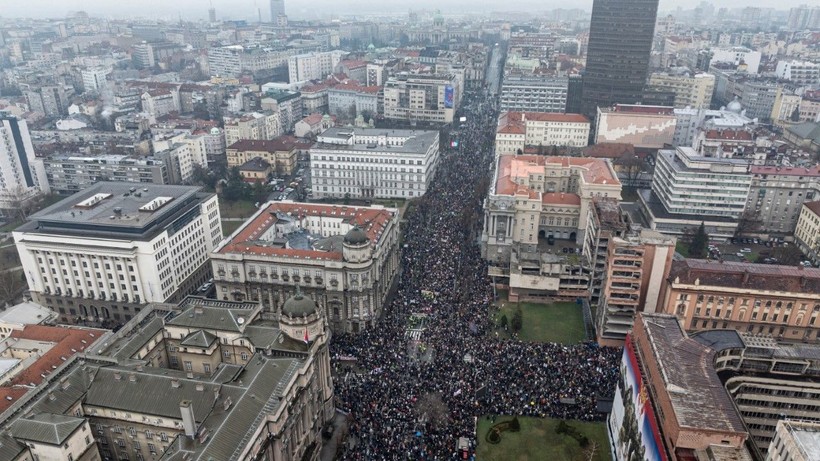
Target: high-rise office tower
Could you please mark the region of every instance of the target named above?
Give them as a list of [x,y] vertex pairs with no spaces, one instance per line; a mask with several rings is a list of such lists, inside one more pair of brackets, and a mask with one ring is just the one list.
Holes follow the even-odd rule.
[[583,78],[582,105],[582,113],[594,119],[598,106],[610,106],[616,103],[629,104],[640,102],[647,77],[651,49],[658,6],[658,0],[594,0],[589,35],[586,68]]
[[211,23],[215,23],[216,21],[216,11],[212,4],[208,11],[209,15],[209,22]]
[[278,22],[278,17],[281,15],[285,16],[285,7],[284,0],[270,0],[271,20],[274,23]]

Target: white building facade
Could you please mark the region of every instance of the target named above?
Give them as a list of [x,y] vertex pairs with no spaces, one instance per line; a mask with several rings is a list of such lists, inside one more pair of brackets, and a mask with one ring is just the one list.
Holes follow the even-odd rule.
[[319,135],[316,144],[310,149],[311,175],[313,193],[316,198],[342,198],[346,197],[365,198],[415,198],[424,195],[433,177],[439,161],[439,131],[429,131],[344,128],[331,128]]
[[49,191],[48,183],[43,161],[36,158],[26,121],[11,117],[4,117],[0,112],[0,215],[12,215],[18,212],[21,205],[38,196]]
[[29,217],[29,221],[13,233],[30,292],[35,301],[58,312],[63,321],[83,319],[87,321],[121,323],[127,321],[148,302],[173,302],[199,286],[210,277],[208,254],[222,239],[220,216],[216,195],[199,193],[199,187],[156,185],[101,182]]

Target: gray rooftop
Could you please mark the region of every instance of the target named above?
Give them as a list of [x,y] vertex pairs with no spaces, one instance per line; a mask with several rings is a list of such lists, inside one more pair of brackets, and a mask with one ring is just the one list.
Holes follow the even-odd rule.
[[61,234],[73,234],[135,240],[150,238],[211,195],[199,193],[200,188],[195,186],[160,185],[156,184],[121,182],[99,182],[30,216],[27,223],[20,227],[18,231]]
[[186,308],[181,314],[166,322],[167,325],[172,326],[223,331],[242,332],[255,315],[254,311],[246,309],[221,308],[201,305],[194,305]]
[[820,424],[815,422],[789,421],[782,421],[786,428],[793,437],[797,447],[803,455],[805,460],[820,460]]
[[31,417],[18,419],[12,426],[11,431],[14,437],[24,440],[58,446],[62,445],[65,440],[86,421],[82,418],[57,414],[43,413]]
[[[310,150],[325,150],[329,151],[342,150],[350,150],[360,152],[397,153],[411,153],[424,154],[433,144],[437,143],[439,132],[435,131],[370,128],[333,127],[326,130],[319,135],[317,143],[312,146]],[[356,139],[360,137],[393,137],[405,138],[402,145],[387,145],[383,143],[366,143]],[[352,143],[344,143],[352,138]]]

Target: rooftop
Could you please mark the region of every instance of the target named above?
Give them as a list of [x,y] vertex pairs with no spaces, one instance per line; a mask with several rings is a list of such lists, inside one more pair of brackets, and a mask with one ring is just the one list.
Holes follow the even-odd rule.
[[820,423],[805,421],[790,421],[786,420],[780,422],[791,435],[794,438],[796,446],[806,460],[820,460]]
[[820,201],[815,201],[811,202],[804,202],[804,206],[805,206],[812,212],[816,215],[820,215]]
[[600,112],[619,113],[638,115],[674,115],[674,108],[666,106],[638,105],[617,104],[612,108],[600,108]]
[[589,119],[580,114],[555,113],[521,112],[511,111],[502,113],[499,117],[497,127],[497,133],[522,134],[526,134],[526,125],[527,121],[540,122],[584,123],[589,123]]
[[288,151],[293,150],[298,140],[292,136],[281,136],[272,140],[240,140],[227,147],[228,150],[245,151],[257,151],[273,153],[279,151]]
[[325,251],[308,245],[289,245],[277,242],[275,225],[280,224],[287,227],[294,234],[305,231],[310,227],[309,218],[339,219],[343,225],[338,228],[339,235],[343,235],[352,227],[358,225],[366,234],[373,245],[379,245],[382,233],[395,216],[396,210],[377,207],[367,207],[328,205],[291,202],[269,202],[215,250],[216,254],[238,253],[250,255],[280,256],[313,260],[342,260],[342,252],[339,246],[330,244]]
[[195,186],[163,185],[143,183],[115,182],[99,182],[28,217],[28,222],[17,230],[22,232],[62,234],[75,234],[91,237],[95,236],[131,240],[148,239],[155,233],[161,231],[186,211],[198,205],[210,195],[199,193],[200,188]]
[[[677,421],[681,427],[714,431],[745,433],[745,427],[729,395],[713,367],[714,350],[688,337],[674,315],[640,313],[636,320],[647,334],[648,346],[659,368],[659,376],[666,388],[655,392],[665,392],[670,399]],[[643,358],[643,367],[647,366],[647,358]]]
[[[342,149],[347,151],[389,153],[426,153],[432,146],[437,145],[439,137],[439,131],[406,130],[396,129],[368,128],[333,127],[324,131],[318,136],[317,143],[312,146],[311,150],[337,150]],[[387,144],[388,137],[393,141],[400,140],[400,143]]]
[[759,264],[744,262],[724,262],[695,259],[685,259],[672,262],[669,279],[675,283],[705,286],[733,288],[740,288],[758,291],[762,290],[797,293],[820,293],[820,269],[781,265]]
[[768,166],[758,166],[754,165],[750,167],[750,172],[755,175],[793,176],[804,177],[820,177],[820,165],[816,165],[812,167],[790,167]]
[[19,324],[19,325],[38,324],[50,319],[52,317],[56,317],[57,313],[39,304],[32,302],[23,302],[14,306],[8,308],[4,311],[0,313],[0,323]]
[[551,157],[535,155],[503,155],[498,158],[495,193],[501,195],[511,195],[528,194],[530,199],[557,200],[559,194],[565,196],[577,196],[571,203],[578,204],[580,200],[575,193],[542,193],[528,187],[529,176],[535,174],[544,175],[547,169],[572,169],[578,171],[586,183],[595,184],[610,184],[614,186],[620,186],[620,182],[606,160],[580,157]]

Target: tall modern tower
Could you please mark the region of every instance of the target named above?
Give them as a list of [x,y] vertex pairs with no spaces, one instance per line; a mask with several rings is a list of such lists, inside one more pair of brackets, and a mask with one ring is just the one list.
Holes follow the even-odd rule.
[[270,0],[271,22],[277,23],[279,15],[285,15],[285,7],[284,0]]
[[586,68],[583,77],[582,104],[582,113],[595,120],[597,106],[610,106],[617,103],[632,104],[640,102],[648,74],[648,69],[659,0],[594,0],[589,35]]
[[47,193],[49,188],[43,161],[36,158],[26,122],[0,112],[0,215],[13,215],[22,204],[42,193]]

